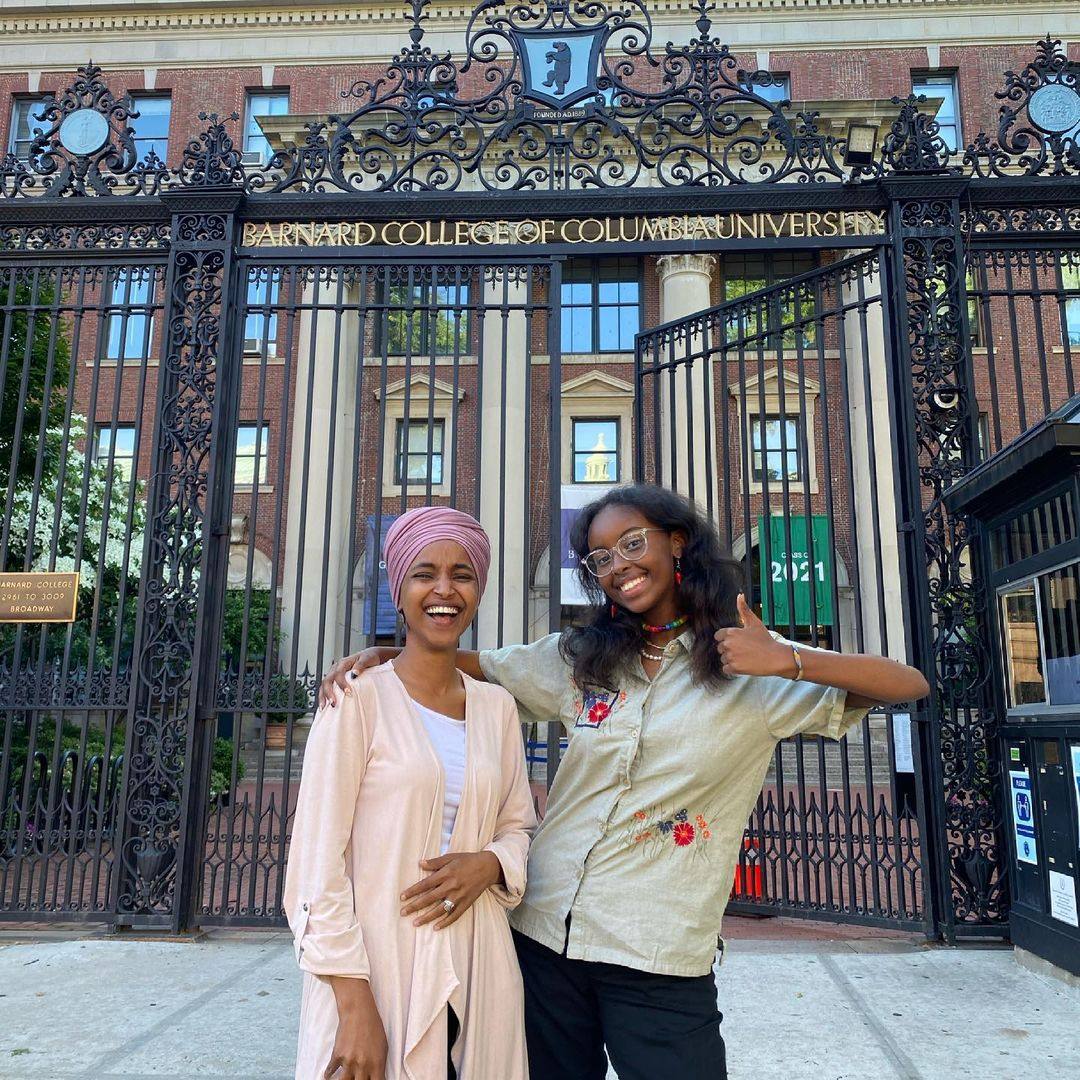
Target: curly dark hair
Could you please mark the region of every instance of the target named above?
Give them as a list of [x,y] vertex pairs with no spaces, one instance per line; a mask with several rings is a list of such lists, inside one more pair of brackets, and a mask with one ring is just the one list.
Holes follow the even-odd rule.
[[[691,666],[694,681],[718,690],[725,680],[713,637],[718,628],[739,625],[735,600],[743,587],[743,566],[725,552],[714,527],[689,500],[665,488],[644,483],[615,488],[582,509],[572,526],[570,540],[580,559],[589,553],[589,530],[597,515],[608,506],[622,506],[636,509],[654,526],[683,534],[687,540],[681,556],[683,578],[679,593],[692,635]],[[561,655],[572,668],[578,686],[615,689],[618,672],[633,662],[642,642],[639,618],[619,607],[611,614],[611,604],[598,580],[580,565],[577,574],[584,592],[594,606],[586,624],[565,629],[560,640]]]

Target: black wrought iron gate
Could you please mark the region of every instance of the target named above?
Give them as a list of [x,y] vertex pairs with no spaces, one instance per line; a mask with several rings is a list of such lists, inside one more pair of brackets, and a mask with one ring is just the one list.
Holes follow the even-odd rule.
[[[902,465],[898,455],[897,372],[888,296],[893,295],[887,248],[873,248],[637,336],[638,477],[688,493],[707,509],[727,545],[745,565],[745,592],[769,624],[792,638],[830,649],[867,651],[906,659],[913,654],[908,598],[912,552],[899,546],[897,507],[891,495]],[[928,922],[925,894],[931,874],[921,747],[926,729],[906,709],[872,715],[841,743],[799,736],[782,743],[744,836],[732,910],[779,911],[884,925]]]
[[[638,476],[680,487],[705,505],[746,568],[746,586],[772,624],[833,648],[869,648],[907,657],[937,677],[931,702],[874,716],[839,747],[803,739],[782,746],[745,838],[735,906],[925,929],[948,936],[1003,933],[1007,902],[988,626],[968,524],[945,513],[940,494],[958,477],[1076,391],[1072,356],[1080,347],[1080,172],[1075,128],[1052,129],[1076,70],[1049,38],[1023,73],[1005,75],[999,131],[952,156],[915,98],[897,102],[896,122],[874,159],[854,165],[845,142],[759,93],[772,76],[744,70],[711,32],[704,4],[689,44],[654,49],[646,6],[635,4],[635,41],[623,15],[598,4],[573,14],[553,2],[525,27],[520,10],[487,2],[470,19],[463,63],[427,52],[419,2],[409,45],[380,78],[351,87],[352,114],[332,117],[261,167],[246,166],[228,134],[235,119],[211,116],[176,168],[134,155],[130,100],[115,97],[92,66],[49,106],[28,160],[0,163],[0,571],[80,570],[80,605],[73,624],[0,626],[0,916],[184,929],[198,923],[281,923],[280,888],[307,715],[317,675],[337,653],[397,631],[376,556],[387,521],[412,503],[447,500],[477,513],[496,537],[495,583],[476,632],[485,641],[525,639],[560,625],[563,261],[570,256],[802,251],[810,271],[647,331],[638,338],[634,436]],[[568,23],[606,46],[580,106],[539,116],[520,80],[520,33]],[[104,116],[109,136],[90,153],[63,145],[63,120],[84,109]],[[633,73],[643,56],[677,75],[662,89]]]
[[219,765],[198,797],[210,808],[205,833],[197,837],[191,879],[200,885],[194,911],[200,924],[258,922],[277,914],[292,809],[295,805],[306,725],[318,679],[334,658],[399,634],[399,624],[380,567],[381,539],[396,516],[408,507],[446,501],[483,521],[495,548],[489,588],[467,644],[528,639],[552,625],[549,587],[538,602],[531,587],[541,554],[553,551],[553,522],[539,510],[560,471],[557,408],[552,409],[550,387],[559,383],[557,309],[549,301],[559,270],[546,259],[480,260],[269,259],[245,258],[238,271],[242,300],[235,322],[224,461],[230,448],[251,458],[225,467],[235,480],[222,494],[220,534],[229,533],[220,630],[209,635],[222,643],[202,740],[219,739]]

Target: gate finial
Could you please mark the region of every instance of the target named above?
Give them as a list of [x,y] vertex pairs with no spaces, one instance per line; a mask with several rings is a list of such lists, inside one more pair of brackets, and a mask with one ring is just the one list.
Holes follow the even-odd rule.
[[893,97],[891,103],[900,106],[900,111],[883,143],[882,154],[886,166],[894,173],[909,174],[931,174],[955,171],[948,166],[950,153],[935,118],[920,110],[920,104],[927,100],[925,96],[912,94],[905,99]]
[[242,186],[247,176],[241,153],[235,146],[225,126],[226,121],[239,121],[239,114],[234,112],[222,118],[216,113],[199,112],[199,120],[209,123],[207,129],[186,145],[178,174],[181,183],[184,187],[209,188]]
[[427,20],[426,8],[431,0],[410,0],[412,25],[409,32],[410,39],[415,46],[421,44],[424,34],[423,22]]

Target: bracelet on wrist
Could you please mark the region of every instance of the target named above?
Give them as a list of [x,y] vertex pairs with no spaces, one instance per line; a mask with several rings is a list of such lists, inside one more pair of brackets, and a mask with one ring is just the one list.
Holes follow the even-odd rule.
[[791,681],[801,681],[803,677],[804,673],[800,650],[796,644],[790,645],[793,656],[795,668],[795,674],[791,677]]

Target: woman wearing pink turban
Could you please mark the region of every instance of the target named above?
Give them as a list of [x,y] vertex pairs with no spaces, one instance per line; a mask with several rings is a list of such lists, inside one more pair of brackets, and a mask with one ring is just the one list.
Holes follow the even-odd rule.
[[384,554],[392,597],[406,624],[406,646],[394,660],[366,671],[348,696],[338,693],[332,718],[319,709],[308,737],[285,882],[284,902],[304,979],[296,1077],[350,1080],[527,1080],[522,985],[506,914],[524,895],[526,856],[535,819],[526,773],[516,705],[508,691],[462,674],[455,666],[459,640],[476,614],[488,573],[491,545],[476,519],[448,507],[423,507],[403,514],[387,533]]

